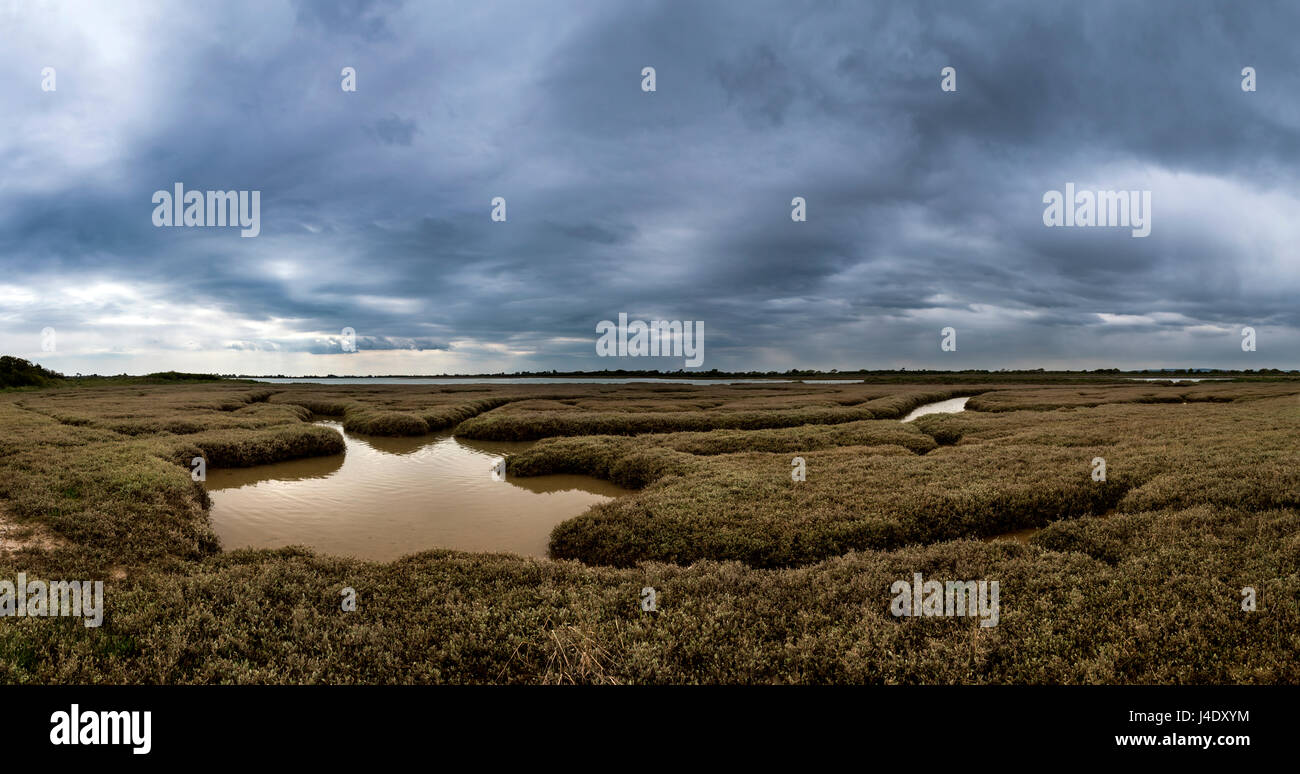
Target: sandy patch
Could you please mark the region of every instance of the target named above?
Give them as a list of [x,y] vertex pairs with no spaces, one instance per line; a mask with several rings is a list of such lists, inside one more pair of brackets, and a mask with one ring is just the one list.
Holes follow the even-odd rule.
[[4,504],[0,502],[0,551],[11,552],[26,549],[51,550],[61,546],[63,542],[38,525],[19,525],[9,516]]

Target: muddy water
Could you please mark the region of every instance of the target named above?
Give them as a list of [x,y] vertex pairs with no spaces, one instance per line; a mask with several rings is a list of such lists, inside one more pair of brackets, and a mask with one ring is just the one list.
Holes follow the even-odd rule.
[[345,435],[346,453],[248,468],[207,471],[207,486],[212,499],[211,519],[225,549],[305,545],[321,552],[382,561],[433,548],[545,556],[552,527],[628,490],[589,476],[562,475],[494,480],[490,470],[504,455],[527,448],[531,443],[467,441],[445,433],[414,438],[387,438],[346,434],[338,423],[321,422]]
[[920,406],[914,409],[900,421],[908,422],[925,415],[936,413],[954,413],[962,411],[970,397],[959,397]]

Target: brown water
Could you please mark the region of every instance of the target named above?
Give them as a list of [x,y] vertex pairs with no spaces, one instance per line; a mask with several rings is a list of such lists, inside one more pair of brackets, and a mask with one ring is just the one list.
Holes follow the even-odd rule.
[[545,556],[552,527],[628,490],[591,476],[561,475],[493,480],[492,467],[506,455],[527,448],[532,443],[468,441],[445,433],[412,438],[360,436],[344,432],[338,423],[322,422],[343,434],[347,446],[345,454],[284,462],[250,468],[208,470],[206,484],[212,499],[211,520],[224,549],[305,545],[324,553],[384,561],[433,548]]

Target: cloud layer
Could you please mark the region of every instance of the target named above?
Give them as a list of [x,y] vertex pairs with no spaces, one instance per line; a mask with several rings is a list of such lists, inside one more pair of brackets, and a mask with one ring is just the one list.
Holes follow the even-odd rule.
[[[1292,42],[1300,7],[1196,2],[992,3],[537,3],[255,2],[221,3],[26,3],[0,10],[0,348],[67,372],[421,373],[682,366],[680,362],[597,359],[595,324],[618,317],[705,321],[705,368],[1300,367],[1299,244],[1300,59]],[[261,190],[261,236],[244,240],[234,228],[153,228],[151,195],[178,182],[190,189]],[[1042,196],[1071,182],[1081,189],[1152,191],[1152,235],[1133,239],[1129,229],[1045,228]],[[958,352],[940,352],[940,328],[957,329]],[[1241,327],[1257,329],[1258,352],[1241,351]],[[941,68],[956,68],[957,91],[940,90]],[[807,200],[807,222],[791,221],[791,198]],[[496,196],[507,199],[506,223],[488,217]],[[355,329],[358,353],[342,352],[342,329]],[[656,67],[656,92],[641,91],[644,66]],[[1256,68],[1258,91],[1241,90],[1245,66]],[[356,68],[356,92],[341,90],[343,67]],[[57,331],[56,352],[41,351],[43,328]],[[42,91],[44,67],[56,68],[57,90]]]

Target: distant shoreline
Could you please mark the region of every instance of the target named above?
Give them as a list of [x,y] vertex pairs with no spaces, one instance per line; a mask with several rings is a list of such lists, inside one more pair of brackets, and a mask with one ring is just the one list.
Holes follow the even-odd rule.
[[[268,384],[329,384],[352,385],[362,384],[391,385],[404,384],[419,385],[480,384],[530,384],[534,385],[586,383],[593,384],[654,384],[713,385],[740,384],[861,384],[869,382],[935,381],[935,375],[928,378],[897,379],[839,378],[831,377],[801,378],[723,377],[709,378],[649,376],[620,377],[576,376],[543,377],[487,376],[424,377],[362,376],[249,377],[243,376],[236,378]],[[1039,376],[1037,380],[1115,383],[1120,382],[1145,382],[1196,383],[1210,381],[1233,381],[1239,377],[1227,376],[1199,377],[1145,377],[1105,376],[1082,378],[1056,378]],[[944,374],[946,381],[988,381],[988,377],[962,379],[960,375]],[[1021,381],[1025,378],[1010,378],[1003,381]]]
[[1267,369],[1243,371],[1220,369],[1182,369],[1128,370],[1108,369],[1072,371],[1049,371],[1039,370],[912,370],[746,372],[710,371],[684,372],[634,371],[477,373],[473,374],[415,374],[345,375],[333,374],[277,375],[222,374],[220,378],[257,380],[324,379],[438,379],[442,380],[491,379],[509,380],[526,379],[568,380],[629,379],[664,381],[673,380],[741,380],[786,382],[809,381],[855,381],[881,379],[913,379],[929,377],[994,378],[1117,379],[1222,379],[1272,377],[1300,377],[1300,370]]

